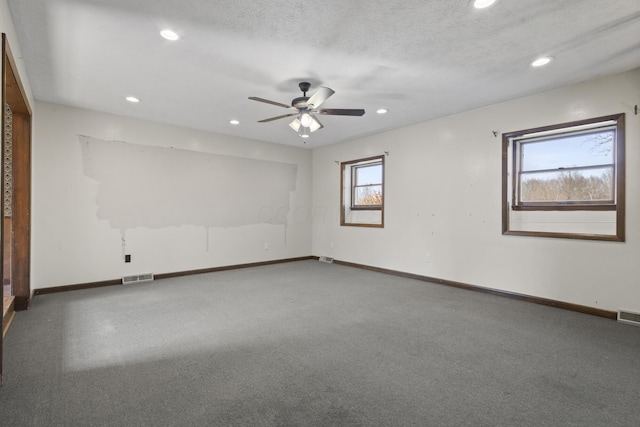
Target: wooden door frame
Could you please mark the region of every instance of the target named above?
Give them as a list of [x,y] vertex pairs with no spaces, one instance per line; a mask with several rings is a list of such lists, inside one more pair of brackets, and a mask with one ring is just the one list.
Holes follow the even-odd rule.
[[[25,310],[29,307],[31,295],[30,282],[31,199],[31,165],[32,111],[18,72],[17,67],[9,46],[6,34],[2,32],[2,146],[2,174],[1,185],[3,196],[5,183],[4,164],[4,138],[5,118],[4,109],[6,104],[10,105],[13,115],[12,126],[13,130],[12,135],[13,147],[12,151],[13,175],[13,196],[12,219],[13,236],[11,246],[12,254],[11,281],[13,294],[15,297],[14,306],[16,310]],[[0,269],[4,269],[4,245],[0,245]],[[0,385],[2,381],[2,342],[0,338]],[[0,221],[0,235],[5,236],[3,211],[3,221]],[[0,277],[4,277],[4,271],[1,271]]]

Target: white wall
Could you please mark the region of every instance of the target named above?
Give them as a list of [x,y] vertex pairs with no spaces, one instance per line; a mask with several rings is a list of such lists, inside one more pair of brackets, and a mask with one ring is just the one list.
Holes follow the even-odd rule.
[[[640,116],[634,115],[633,106],[640,103],[640,70],[628,72],[451,116],[337,145],[315,149],[313,153],[313,201],[316,214],[313,226],[313,254],[331,256],[341,260],[542,297],[609,310],[621,308],[640,311],[640,143]],[[495,137],[491,131],[509,132],[612,114],[626,112],[626,243],[529,237],[501,235],[501,136]],[[385,165],[385,229],[341,227],[339,223],[339,167],[334,161],[346,161],[383,154],[389,152]],[[424,260],[428,253],[430,262]]]
[[[33,142],[32,256],[32,289],[114,279],[130,274],[151,272],[156,274],[305,256],[311,254],[311,152],[306,149],[265,143],[40,102],[35,103]],[[247,165],[262,166],[265,180],[280,177],[271,184],[281,199],[272,206],[263,201],[260,207],[247,198]],[[158,222],[139,217],[144,206],[132,204],[130,186],[134,186],[136,175],[141,180],[158,183],[139,195],[142,202],[158,204]],[[199,170],[189,170],[191,165],[209,165],[225,171],[223,180],[184,179],[184,175],[207,177],[211,176],[204,166]],[[224,194],[224,199],[240,206],[248,206],[251,212],[226,209],[216,210],[215,195]],[[193,212],[206,208],[218,213],[218,218],[209,224]],[[295,170],[294,191],[290,191],[291,181],[277,167],[282,164]],[[158,169],[158,161],[173,153],[177,163]],[[236,174],[224,161],[244,168],[244,175]],[[124,263],[123,253],[132,254],[132,263]],[[123,199],[118,201],[117,185],[122,187]],[[142,158],[134,163],[122,154]],[[87,140],[91,142],[98,150],[87,150]],[[165,195],[165,213],[159,195]],[[123,176],[134,177],[121,182]],[[272,191],[268,184],[263,191]]]
[[[611,310],[622,308],[640,311],[640,224],[639,218],[640,198],[640,118],[632,113],[633,106],[640,103],[640,74],[638,70],[504,103],[333,146],[311,151],[261,143],[110,115],[34,102],[6,0],[0,0],[0,31],[7,33],[31,105],[35,108],[33,146],[32,257],[32,289],[111,279],[138,272],[160,273],[309,255],[331,255],[337,259],[512,291]],[[98,183],[85,175],[78,135],[143,145],[180,148],[199,152],[297,164],[296,190],[292,195],[286,227],[276,224],[207,228],[180,224],[160,229],[140,227],[125,231],[126,251],[134,256],[131,264],[122,263],[122,232],[97,216]],[[506,236],[501,236],[501,142],[491,131],[506,132],[621,112],[627,112],[627,184],[626,243]],[[335,162],[379,155],[389,150],[386,166],[385,229],[339,227],[339,167]]]

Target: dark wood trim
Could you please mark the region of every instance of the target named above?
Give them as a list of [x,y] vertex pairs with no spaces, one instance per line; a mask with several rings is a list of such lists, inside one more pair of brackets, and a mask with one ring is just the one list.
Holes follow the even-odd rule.
[[383,153],[382,155],[378,155],[372,156],[366,158],[362,158],[354,160],[349,161],[341,162],[341,165],[347,165],[351,164],[368,162],[376,160],[380,160],[384,161],[384,159],[385,155]]
[[617,319],[617,313],[612,311],[560,301],[492,288],[478,286],[460,282],[410,273],[394,270],[338,260],[334,260],[335,264],[368,270],[413,279],[479,292],[520,300],[542,305],[603,317],[614,320]]
[[238,269],[247,268],[270,265],[307,260],[312,259],[312,256],[303,256],[305,257],[300,257],[267,261],[256,262],[252,263],[240,264],[216,267],[202,269],[160,274],[154,275],[154,279],[163,279],[184,276],[207,273]]
[[520,230],[509,230],[502,233],[504,235],[524,236],[535,237],[548,237],[581,240],[609,241],[616,242],[625,242],[622,240],[615,235],[586,234],[567,233],[551,232],[522,231]]
[[14,307],[16,311],[20,311],[27,310],[30,306],[31,300],[31,296],[26,297],[22,296],[16,296],[15,299],[14,303]]
[[31,116],[13,113],[13,214],[12,219],[13,233],[11,255],[11,280],[13,288],[13,293],[16,298],[15,303],[15,311],[28,310],[31,293],[30,288],[30,253],[31,247],[30,243],[31,231]]
[[377,228],[384,228],[383,224],[375,224],[357,223],[345,223],[340,225],[345,226],[352,227]]
[[[154,280],[158,280],[177,277],[214,272],[253,267],[269,265],[313,259],[312,255],[301,257],[266,261],[232,265],[193,270],[182,271],[178,272],[165,273],[154,275]],[[34,296],[63,292],[102,287],[107,286],[122,285],[122,279],[113,279],[102,281],[70,285],[66,285],[37,289],[34,292]]]
[[[1,48],[2,60],[0,79],[1,90],[0,105],[2,111],[0,120],[1,126],[0,147],[0,151],[4,152],[4,140],[5,118],[4,107],[7,100],[6,86],[6,74],[8,66],[5,53],[7,45],[6,34],[2,32],[1,39],[2,44]],[[5,274],[4,259],[5,245],[3,240],[3,244],[0,245],[0,266],[1,272],[0,277],[4,280]],[[3,377],[3,343],[4,339],[0,339],[0,385],[2,385]],[[0,173],[0,187],[4,193],[5,178],[4,177],[4,159],[0,164],[2,164],[2,170]],[[0,235],[4,241],[6,235],[4,220],[0,222]],[[0,320],[0,330],[4,330],[4,315]],[[4,218],[4,213],[1,214]]]
[[625,230],[626,194],[626,163],[625,147],[626,143],[625,132],[626,127],[625,122],[625,114],[623,113],[616,116],[617,118],[617,128],[616,132],[619,142],[616,147],[617,148],[616,152],[617,156],[616,163],[617,192],[616,233],[620,241],[625,241]]
[[353,211],[378,211],[382,210],[382,207],[380,206],[352,206],[350,209]]
[[509,227],[509,209],[508,186],[508,160],[509,162],[508,150],[510,143],[509,139],[504,133],[502,136],[502,234],[508,233]]
[[[340,193],[339,191],[340,197],[340,224],[342,227],[345,223],[345,212],[346,206],[344,202],[344,177],[345,163],[341,161],[340,166]],[[384,198],[384,193],[383,196]]]
[[[385,183],[386,180],[385,175],[385,154],[349,161],[340,163],[340,224],[342,226],[365,227],[372,228],[384,228],[384,208],[386,196]],[[381,213],[380,224],[376,224],[354,223],[346,222],[345,218],[346,206],[344,198],[344,176],[345,166],[363,162],[375,161],[373,160],[379,160],[382,165],[382,191],[383,195],[382,204],[380,207],[370,208],[360,207],[352,208],[350,209],[358,211],[369,210],[379,210]],[[350,186],[352,183],[353,178],[350,179]]]
[[524,204],[516,206],[512,206],[512,210],[517,211],[615,211],[617,209],[615,204],[599,204],[595,203],[591,204],[573,203],[568,202],[565,204]]
[[596,122],[614,121],[619,120],[621,114],[624,115],[624,113],[620,113],[594,118],[592,118],[569,122],[545,126],[523,130],[505,133],[503,134],[503,138],[510,138],[543,132],[566,128],[570,128],[592,124]]
[[[2,96],[0,101],[2,112],[2,139],[0,145],[4,151],[4,111],[5,103],[9,105],[13,114],[13,196],[11,248],[11,279],[12,293],[15,298],[13,307],[16,311],[27,309],[29,305],[31,295],[30,288],[30,242],[31,180],[31,121],[32,111],[5,33],[2,33],[2,67],[1,74]],[[0,277],[4,278],[4,241],[0,246]],[[0,384],[2,384],[2,340],[0,340]],[[4,221],[0,221],[0,234],[5,237]],[[4,173],[2,173],[1,186],[4,192]],[[4,328],[4,320],[0,322],[0,327]],[[1,168],[4,172],[4,160]]]
[[[2,33],[2,81],[3,89],[2,107],[4,111],[4,103],[9,105],[13,114],[12,126],[13,132],[13,193],[11,255],[11,278],[12,292],[15,297],[14,307],[16,311],[28,309],[31,295],[30,286],[30,250],[31,220],[31,146],[32,142],[31,121],[32,111],[19,75],[16,63],[10,49],[6,35]],[[1,276],[4,277],[4,271]]]
[[24,114],[30,116],[32,115],[32,111],[28,101],[24,87],[18,74],[18,69],[14,59],[13,55],[9,46],[6,34],[2,32],[3,60],[3,96],[6,98],[2,100],[4,109],[4,103],[8,103],[11,107],[14,114]]
[[[480,286],[438,278],[367,265],[334,259],[335,264],[377,272],[407,278],[484,293],[510,298],[553,307],[611,319],[617,319],[617,313],[612,311],[539,297],[508,291]],[[307,260],[318,260],[319,256],[305,256],[301,257],[225,266],[160,274],[153,277],[158,280],[177,277],[199,274],[254,267]],[[122,285],[121,279],[111,280],[73,285],[69,285],[38,289],[35,290],[34,295],[41,295],[107,286]]]
[[34,297],[40,295],[72,291],[79,290],[96,288],[101,287],[118,285],[122,285],[122,279],[112,279],[114,280],[109,280],[93,282],[71,285],[66,285],[44,288],[34,290]]
[[[622,242],[625,241],[626,184],[625,171],[625,113],[611,115],[571,122],[513,132],[502,133],[502,235],[508,235],[559,238]],[[511,143],[511,139],[535,133],[596,123],[596,122],[615,121],[617,139],[615,147],[616,153],[615,175],[617,192],[615,205],[595,204],[591,205],[567,203],[559,206],[547,206],[543,204],[523,205],[516,206],[516,161],[515,148]],[[512,172],[511,183],[512,187],[511,202],[513,211],[573,211],[577,210],[586,211],[616,211],[616,229],[615,234],[607,235],[580,233],[511,230],[509,225],[508,164],[509,160],[512,160]],[[510,159],[508,153],[510,145],[513,152]]]

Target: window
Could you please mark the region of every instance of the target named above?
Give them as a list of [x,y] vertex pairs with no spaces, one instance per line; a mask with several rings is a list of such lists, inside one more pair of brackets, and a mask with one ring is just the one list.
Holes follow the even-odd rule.
[[584,209],[594,206],[606,206],[610,209],[615,209],[615,188],[614,184],[616,140],[616,123],[604,122],[594,129],[556,133],[546,136],[524,136],[514,139],[516,151],[516,197],[513,204],[514,208],[552,206],[557,209],[576,206]]
[[[532,234],[560,237],[624,240],[624,114],[621,114],[503,134],[503,233],[508,234]],[[587,213],[596,211],[611,211],[613,214]],[[572,215],[559,213],[573,211]],[[516,224],[515,230],[509,226]]]
[[382,200],[383,196],[382,189],[382,161],[374,161],[370,163],[362,162],[352,166],[352,188],[351,209],[357,210],[372,209],[380,210],[382,207]]
[[384,155],[368,158],[355,160],[341,163],[341,225],[346,225],[376,227],[383,227],[384,195]]

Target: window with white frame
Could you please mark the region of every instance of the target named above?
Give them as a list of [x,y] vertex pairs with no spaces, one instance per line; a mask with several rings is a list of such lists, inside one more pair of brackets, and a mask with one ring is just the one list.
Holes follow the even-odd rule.
[[383,169],[382,160],[376,160],[371,162],[362,162],[355,164],[351,167],[352,175],[351,188],[352,186],[351,196],[351,209],[371,209],[378,210],[382,208],[383,196]]

